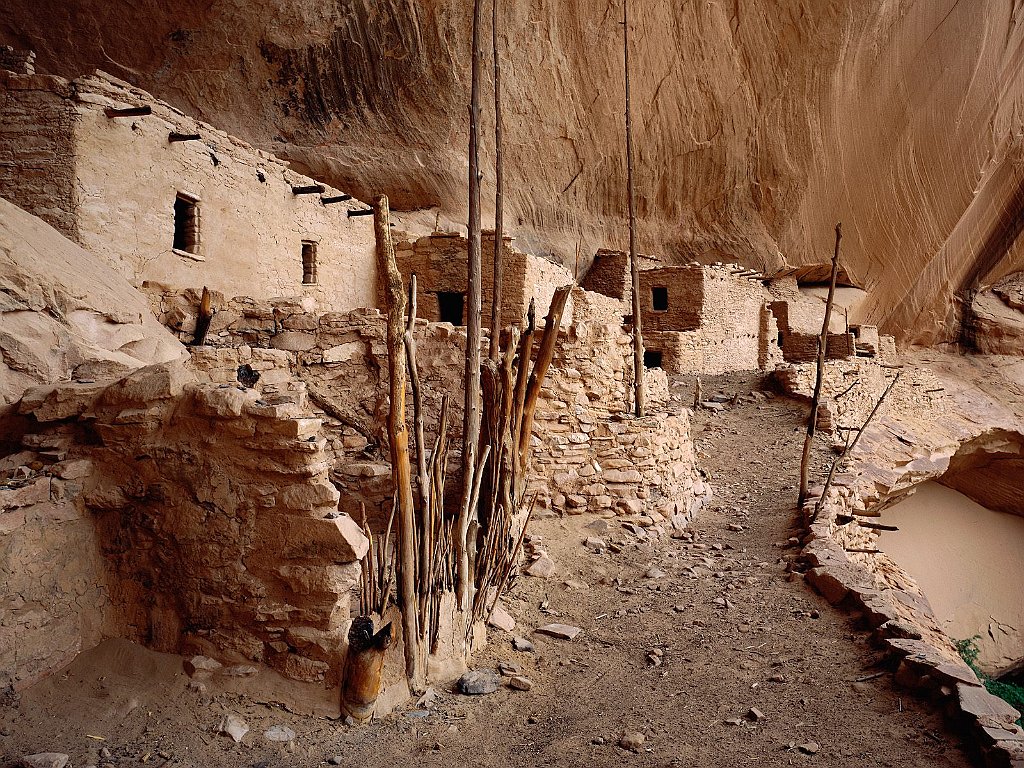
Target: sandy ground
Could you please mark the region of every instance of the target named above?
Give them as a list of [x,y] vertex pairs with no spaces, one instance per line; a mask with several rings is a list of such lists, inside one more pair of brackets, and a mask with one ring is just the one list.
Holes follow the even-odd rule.
[[1020,594],[1020,586],[1024,581],[1024,560],[1019,556],[1024,544],[1024,517],[987,509],[958,492],[935,482],[920,484],[914,495],[885,511],[881,522],[898,526],[900,531],[882,533],[879,546],[914,578],[927,596],[946,633],[955,640],[979,635],[980,663],[985,670],[994,674],[1024,658],[1024,606]]
[[[464,697],[440,688],[430,708],[404,711],[363,728],[350,728],[322,718],[296,716],[279,707],[255,704],[239,693],[189,691],[178,659],[124,647],[91,663],[82,659],[60,675],[28,691],[0,716],[0,762],[29,752],[70,752],[73,765],[164,766],[318,766],[334,755],[345,765],[489,766],[962,766],[968,763],[957,742],[928,705],[893,689],[888,676],[857,682],[882,670],[866,636],[786,570],[792,526],[803,408],[786,400],[744,398],[720,414],[703,411],[695,418],[694,435],[717,497],[693,524],[691,540],[637,537],[612,519],[604,532],[586,527],[602,522],[593,516],[540,520],[532,528],[559,568],[553,579],[520,578],[506,601],[521,633],[534,639],[536,653],[513,651],[509,635],[495,629],[474,666],[493,668],[500,660],[520,665],[534,687],[526,692],[505,688],[485,697]],[[573,643],[530,634],[535,627],[555,621],[576,625],[584,631]],[[252,729],[239,745],[215,732],[222,716],[239,714]],[[748,394],[754,382],[737,378],[705,383],[705,393]],[[297,735],[285,745],[268,741],[263,734],[272,725],[287,725]],[[647,738],[636,752],[616,746],[625,732],[640,732]],[[592,534],[613,546],[599,555],[581,545]]]

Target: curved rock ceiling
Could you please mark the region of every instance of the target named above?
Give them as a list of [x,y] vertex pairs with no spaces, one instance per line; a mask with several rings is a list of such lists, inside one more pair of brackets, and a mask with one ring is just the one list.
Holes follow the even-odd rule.
[[[735,260],[769,269],[828,260],[836,220],[844,223],[844,264],[870,292],[862,316],[913,342],[956,340],[958,296],[1023,264],[1024,207],[1024,2],[1007,0],[632,0],[635,141],[642,249],[674,259]],[[470,0],[137,0],[126,4],[99,0],[4,0],[13,6],[0,15],[0,40],[39,52],[38,69],[72,76],[99,66],[364,198],[383,190],[403,209],[439,206],[444,219],[460,220],[465,206]],[[508,225],[526,247],[552,254],[572,266],[578,242],[584,252],[625,245],[622,104],[621,4],[604,0],[501,0],[503,17]],[[485,196],[490,190],[490,144],[484,143]]]

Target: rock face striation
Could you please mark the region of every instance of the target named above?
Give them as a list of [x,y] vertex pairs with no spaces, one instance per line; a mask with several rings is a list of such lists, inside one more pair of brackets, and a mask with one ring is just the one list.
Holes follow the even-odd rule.
[[145,298],[104,262],[70,242],[56,230],[7,201],[0,198],[0,407],[18,399],[29,386],[72,380],[93,380],[116,377],[147,364],[179,359],[186,355],[184,347],[154,319]]
[[[1022,120],[1024,30],[1015,4],[1006,0],[808,3],[803,0],[753,0],[747,3],[658,4],[636,15],[632,27],[633,87],[641,247],[677,259],[727,260],[725,254],[756,267],[825,262],[836,220],[845,222],[845,265],[872,294],[855,319],[920,342],[957,337],[957,296],[1009,271],[1024,253],[1019,236],[1024,187]],[[364,199],[383,189],[400,209],[439,207],[444,218],[460,221],[465,203],[470,1],[438,0],[411,4],[390,0],[235,2],[141,0],[126,8],[90,0],[17,3],[0,20],[0,42],[36,50],[38,70],[73,76],[100,66]],[[591,0],[551,5],[503,3],[508,223],[526,249],[552,251],[568,261],[582,238],[587,254],[600,245],[622,245],[625,238],[622,133],[622,51],[619,7]],[[485,186],[492,179],[488,138],[484,146]],[[490,136],[490,109],[484,109],[484,135]]]

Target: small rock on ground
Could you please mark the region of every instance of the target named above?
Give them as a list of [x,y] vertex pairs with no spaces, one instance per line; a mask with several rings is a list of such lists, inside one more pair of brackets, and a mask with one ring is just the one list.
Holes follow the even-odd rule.
[[462,675],[457,682],[457,690],[466,695],[484,695],[494,693],[500,686],[500,678],[494,672],[486,670],[471,670]]

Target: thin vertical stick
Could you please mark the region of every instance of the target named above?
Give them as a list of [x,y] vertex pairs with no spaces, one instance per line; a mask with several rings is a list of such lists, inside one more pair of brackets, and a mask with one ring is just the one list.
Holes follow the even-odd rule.
[[643,378],[644,370],[644,352],[639,290],[639,270],[637,254],[636,234],[635,193],[633,165],[633,152],[629,52],[628,0],[623,0],[623,35],[625,82],[625,122],[629,232],[629,241],[633,326],[632,339],[633,343],[634,383],[633,387],[634,401],[634,412],[637,417],[645,416],[645,398]]
[[415,511],[412,491],[408,433],[405,416],[406,374],[403,335],[405,300],[401,276],[398,270],[390,230],[388,198],[381,194],[374,200],[374,220],[378,273],[383,283],[387,313],[387,339],[390,404],[387,427],[391,456],[393,485],[398,498],[399,519],[399,595],[402,606],[403,635],[407,676],[412,690],[421,692],[426,685],[419,649],[419,636],[416,585]]
[[417,478],[420,501],[420,519],[424,516],[429,500],[426,461],[424,416],[422,410],[422,396],[417,361],[417,345],[414,334],[415,322],[417,314],[417,282],[416,275],[412,273],[409,286],[408,319],[403,339],[406,353],[413,400],[415,438],[417,457]]
[[482,285],[481,268],[481,211],[478,126],[480,111],[481,52],[480,31],[482,19],[482,0],[474,0],[472,39],[472,61],[469,148],[469,199],[467,265],[467,331],[465,377],[465,395],[462,464],[462,491],[456,540],[457,572],[456,591],[460,610],[469,610],[470,577],[467,540],[471,515],[476,516],[471,504],[476,464],[476,452],[479,439],[481,418],[480,394],[481,384],[480,372],[481,302]]
[[817,414],[825,370],[827,343],[839,263],[840,243],[842,235],[841,223],[837,223],[835,230],[835,244],[832,262],[830,282],[821,334],[819,339],[816,378],[800,466],[800,480],[798,500],[798,507],[802,508],[807,495],[810,456],[812,444],[816,429]]
[[499,42],[499,0],[492,0],[492,39],[494,86],[495,130],[495,213],[493,282],[489,356],[491,360],[497,360],[499,349],[499,330],[502,324],[502,284],[504,261],[503,234],[503,190],[504,182],[502,145],[503,141],[503,126],[502,122]]
[[863,423],[852,443],[847,439],[847,444],[843,452],[831,465],[821,496],[815,505],[815,509],[811,521],[812,523],[816,521],[823,507],[826,496],[833,480],[836,468],[852,453],[864,432],[900,378],[903,371],[899,370],[884,391]]

